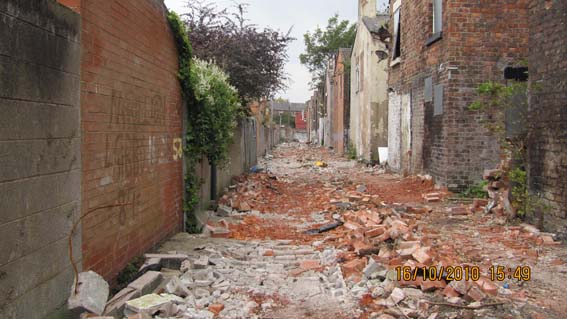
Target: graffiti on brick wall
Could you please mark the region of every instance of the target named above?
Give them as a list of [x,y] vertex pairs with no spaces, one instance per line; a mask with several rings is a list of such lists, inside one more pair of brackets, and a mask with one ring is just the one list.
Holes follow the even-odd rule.
[[111,115],[110,124],[119,125],[165,125],[166,121],[166,97],[159,94],[155,94],[152,96],[148,96],[140,94],[127,93],[117,90],[112,90]]
[[[139,176],[149,171],[153,170],[154,165],[168,163],[173,156],[177,156],[178,151],[174,146],[181,142],[174,141],[181,139],[176,139],[172,142],[170,137],[166,134],[148,136],[148,135],[133,133],[124,133],[110,134],[106,134],[104,165],[105,168],[112,168],[112,174],[113,180],[122,180]],[[173,143],[174,148],[170,147]]]
[[121,206],[118,216],[118,220],[120,225],[122,226],[126,225],[128,214],[131,218],[135,215],[137,208],[141,206],[142,196],[141,192],[135,188],[131,189],[120,189],[118,193],[118,203],[128,203],[128,206]]
[[173,160],[177,161],[181,159],[183,155],[183,150],[182,139],[180,138],[176,138],[174,139],[173,140]]

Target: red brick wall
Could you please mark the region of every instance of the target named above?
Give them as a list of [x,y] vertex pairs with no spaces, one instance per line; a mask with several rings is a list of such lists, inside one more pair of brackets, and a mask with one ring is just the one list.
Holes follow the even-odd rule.
[[[390,69],[389,83],[397,94],[411,95],[412,120],[412,148],[407,169],[414,172],[424,171],[433,175],[439,183],[454,189],[462,188],[480,180],[483,169],[497,165],[499,151],[498,144],[481,122],[485,117],[479,112],[468,111],[468,107],[475,99],[478,85],[487,81],[504,81],[503,71],[506,66],[517,65],[526,59],[528,45],[527,0],[509,1],[505,0],[485,1],[443,0],[443,37],[436,42],[427,46],[426,41],[432,36],[432,1],[401,0],[401,19],[402,23],[401,38],[401,63]],[[444,85],[443,115],[433,116],[433,104],[424,100],[424,80],[430,76],[434,85]]]
[[546,203],[550,205],[551,209],[544,213],[544,225],[548,230],[559,233],[567,240],[567,86],[566,82],[567,76],[567,28],[565,24],[567,20],[567,2],[551,0],[532,0],[530,6],[530,46],[529,67],[530,81],[532,86],[529,107],[529,116],[528,169],[529,183],[531,194],[542,199]]
[[299,130],[305,130],[307,127],[306,120],[304,113],[300,112],[296,112],[294,113],[295,117],[295,128]]
[[82,26],[82,73],[81,77],[82,161],[83,165],[82,194],[83,216],[97,207],[119,204],[127,206],[97,210],[82,220],[84,269],[91,269],[111,280],[132,258],[143,253],[174,232],[181,230],[182,220],[182,161],[175,150],[180,149],[182,130],[182,105],[179,85],[176,75],[178,63],[175,45],[166,17],[165,5],[159,0],[81,0]]

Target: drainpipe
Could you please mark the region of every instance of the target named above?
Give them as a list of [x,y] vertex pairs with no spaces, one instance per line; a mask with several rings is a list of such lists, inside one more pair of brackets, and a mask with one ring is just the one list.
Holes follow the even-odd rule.
[[212,201],[216,201],[217,199],[217,168],[215,163],[211,163],[211,199]]

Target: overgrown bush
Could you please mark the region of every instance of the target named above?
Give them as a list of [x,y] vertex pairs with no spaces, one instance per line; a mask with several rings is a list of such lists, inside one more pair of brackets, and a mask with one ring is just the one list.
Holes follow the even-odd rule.
[[194,101],[189,110],[190,121],[188,126],[187,139],[188,150],[194,154],[203,154],[211,164],[223,164],[228,158],[229,148],[233,141],[233,135],[237,125],[238,111],[240,107],[238,92],[229,82],[228,76],[214,63],[195,59],[191,69],[191,83],[194,93]]

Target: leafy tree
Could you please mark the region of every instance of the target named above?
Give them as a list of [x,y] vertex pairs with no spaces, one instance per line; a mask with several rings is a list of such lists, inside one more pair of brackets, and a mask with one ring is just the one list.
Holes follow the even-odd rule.
[[245,16],[247,5],[243,4],[237,4],[235,13],[225,9],[219,9],[209,0],[203,1],[189,1],[188,6],[188,13],[183,15],[192,44],[194,56],[203,60],[213,61],[229,75],[230,82],[238,91],[243,105],[247,105],[250,101],[265,98],[272,98],[276,92],[284,88],[287,77],[284,68],[288,58],[287,51],[287,45],[294,39],[287,34],[268,28],[260,29],[249,23]]
[[312,32],[307,32],[304,36],[304,40],[306,48],[306,52],[300,55],[300,60],[309,70],[312,74],[312,80],[311,85],[315,88],[323,82],[327,63],[332,56],[337,52],[339,48],[351,48],[354,44],[356,33],[356,24],[345,20],[339,21],[339,16],[336,14],[328,20],[328,25],[323,31],[319,26]]

